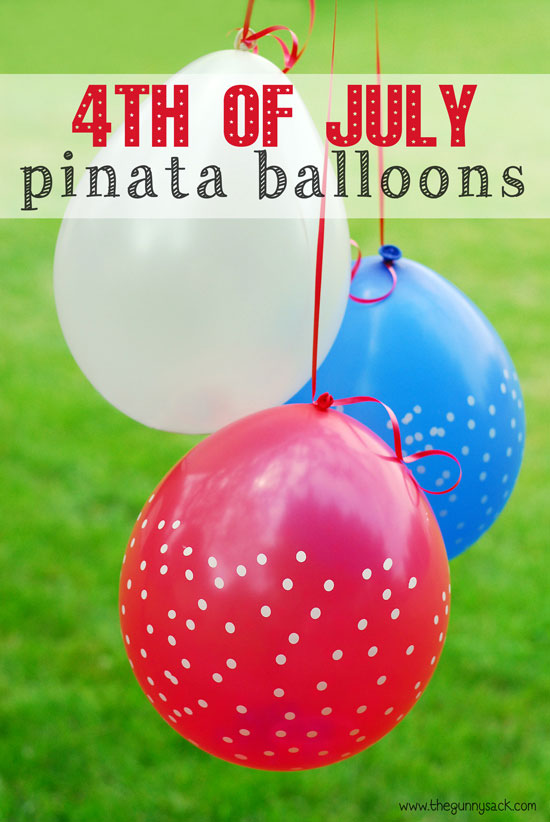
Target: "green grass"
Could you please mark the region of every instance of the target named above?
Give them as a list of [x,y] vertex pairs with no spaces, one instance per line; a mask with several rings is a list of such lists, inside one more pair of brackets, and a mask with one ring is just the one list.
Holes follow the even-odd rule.
[[[547,297],[548,223],[541,221],[388,221],[387,239],[458,284],[481,308],[498,329],[515,361],[525,395],[528,429],[524,466],[512,499],[500,519],[476,546],[452,562],[453,614],[445,651],[431,686],[410,716],[389,736],[361,755],[333,767],[297,774],[265,774],[220,762],[187,744],[161,721],[143,696],[127,664],[118,629],[117,586],[122,552],[137,511],[158,480],[194,440],[145,429],[115,411],[91,388],[70,357],[57,323],[52,292],[52,260],[58,222],[0,222],[0,461],[3,479],[0,526],[0,820],[8,822],[275,822],[346,822],[448,819],[447,813],[401,815],[397,800],[510,800],[538,802],[538,814],[518,814],[519,819],[550,819],[550,607],[548,595],[548,359],[550,304]],[[169,4],[142,5],[139,19],[129,0],[70,6],[66,0],[47,3],[4,1],[9,23],[2,28],[0,47],[5,71],[170,71],[226,41],[219,37],[241,21],[243,3]],[[540,33],[546,5],[541,2],[425,2],[381,1],[384,60],[387,71],[544,71]],[[372,64],[371,3],[341,2],[338,71],[364,71]],[[307,3],[257,1],[258,24],[283,21],[303,31]],[[305,71],[326,69],[331,3],[321,0],[318,30],[302,66]],[[367,253],[376,245],[375,223],[353,223],[352,232]],[[101,50],[96,36],[83,40],[84,26],[102,22]]]

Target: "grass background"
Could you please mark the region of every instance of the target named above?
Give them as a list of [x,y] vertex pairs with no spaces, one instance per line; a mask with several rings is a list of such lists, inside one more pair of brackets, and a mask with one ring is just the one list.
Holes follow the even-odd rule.
[[[550,820],[550,609],[548,593],[548,357],[550,306],[547,296],[548,223],[543,221],[389,221],[387,237],[412,256],[446,275],[479,305],[500,332],[517,366],[525,396],[528,426],[525,460],[516,491],[503,515],[478,544],[453,562],[453,611],[446,648],[433,682],[418,706],[394,732],[360,756],[329,768],[297,774],[267,774],[226,764],[198,751],[168,729],[145,700],[127,664],[118,629],[117,584],[123,549],[137,511],[160,477],[192,443],[191,439],[146,429],[119,414],[97,395],[73,363],[57,325],[52,290],[52,258],[59,221],[0,222],[0,463],[3,483],[0,499],[0,819],[12,822],[176,822],[334,822],[449,819],[445,812],[400,814],[398,799],[537,801],[537,812],[519,818]],[[75,5],[66,0],[2,0],[4,23],[0,28],[0,59],[3,72],[172,72],[203,53],[230,45],[225,33],[241,23],[244,0],[175,3],[111,0]],[[420,0],[380,0],[383,65],[388,72],[544,72],[548,68],[541,38],[550,25],[548,0]],[[373,2],[341,0],[336,71],[365,72],[373,66]],[[307,17],[306,0],[257,0],[253,26],[283,22],[303,33]],[[316,29],[299,71],[324,72],[328,66],[332,2],[319,0]],[[375,222],[353,223],[352,232],[366,251],[377,246]],[[279,61],[278,51],[262,44],[262,53]]]

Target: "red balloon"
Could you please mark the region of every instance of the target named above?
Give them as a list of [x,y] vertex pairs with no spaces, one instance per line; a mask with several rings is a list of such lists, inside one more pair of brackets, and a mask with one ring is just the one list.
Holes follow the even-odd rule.
[[335,410],[322,410],[312,404],[280,406],[239,420],[202,441],[164,478],[139,515],[124,558],[120,587],[121,626],[131,666],[142,688],[160,715],[193,744],[232,763],[272,770],[300,770],[333,763],[361,751],[391,730],[415,704],[431,678],[442,648],[448,622],[450,591],[448,561],[435,515],[412,475],[382,440],[356,420]]

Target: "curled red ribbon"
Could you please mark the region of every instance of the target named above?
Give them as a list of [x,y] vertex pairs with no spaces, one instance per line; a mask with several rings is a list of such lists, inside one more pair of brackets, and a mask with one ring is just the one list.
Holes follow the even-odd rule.
[[[377,303],[386,299],[393,293],[397,283],[397,278],[396,273],[392,265],[388,261],[383,261],[392,279],[392,284],[389,290],[381,296],[374,298],[359,298],[350,293],[349,296],[355,302],[363,304],[370,304]],[[358,244],[351,238],[350,242],[358,251],[358,256],[351,273],[351,279],[352,283],[356,275],[362,258],[361,252]]]
[[[250,28],[250,23],[254,0],[248,0],[246,13],[241,35],[237,42],[239,46],[243,45],[257,54],[258,50],[257,41],[267,36],[271,36],[278,41],[283,53],[284,61],[283,73],[287,73],[296,63],[300,58],[304,52],[308,44],[313,28],[315,17],[315,0],[309,0],[310,11],[309,28],[307,37],[303,47],[299,50],[299,43],[297,35],[288,26],[276,25],[267,27],[257,32],[253,32]],[[273,33],[277,31],[289,32],[292,44],[290,50],[284,41],[277,35]]]
[[364,396],[335,399],[328,393],[324,393],[313,403],[319,408],[324,411],[328,410],[331,406],[343,406],[349,404],[355,404],[365,402],[373,402],[382,406],[386,411],[391,421],[394,439],[394,448],[397,459],[404,464],[412,463],[422,458],[434,455],[438,455],[447,457],[451,459],[458,465],[459,471],[459,476],[455,483],[447,489],[436,491],[420,486],[426,493],[437,495],[448,493],[456,488],[460,482],[462,475],[462,470],[459,460],[451,453],[440,449],[436,449],[420,451],[408,456],[403,456],[400,428],[395,414],[389,406],[374,397]]
[[[394,438],[394,448],[397,459],[404,464],[429,456],[436,455],[447,456],[459,466],[459,478],[450,488],[439,491],[431,491],[420,486],[426,493],[438,495],[452,491],[461,482],[462,470],[459,460],[449,452],[437,449],[421,451],[407,457],[403,455],[399,425],[396,416],[391,408],[376,398],[365,396],[346,398],[335,400],[329,393],[323,393],[315,401],[316,387],[319,326],[324,246],[326,199],[324,195],[321,202],[318,229],[315,275],[315,290],[312,359],[312,403],[325,412],[332,406],[340,406],[365,402],[374,402],[383,406],[388,414],[391,421]],[[330,119],[332,100],[337,14],[337,0],[335,0],[329,89],[327,123]],[[326,186],[328,162],[328,141],[325,137],[322,188],[323,195],[326,194]],[[385,261],[386,266],[392,275],[392,288],[388,294],[373,301],[384,300],[395,287],[396,277],[393,267]],[[358,269],[361,257],[359,251],[359,258],[352,269],[352,280]],[[381,219],[381,230],[383,233],[383,219]],[[352,245],[358,245],[352,240]]]

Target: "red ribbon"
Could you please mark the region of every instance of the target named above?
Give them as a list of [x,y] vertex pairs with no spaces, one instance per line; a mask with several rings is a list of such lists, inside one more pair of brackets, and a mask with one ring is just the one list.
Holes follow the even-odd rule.
[[[312,354],[312,401],[315,401],[317,370],[320,309],[324,247],[326,203],[326,189],[328,165],[328,139],[325,135],[322,183],[322,197],[320,207],[317,244],[315,278],[315,295]],[[330,119],[332,102],[336,31],[337,13],[337,0],[335,0],[334,11],[331,60],[328,102],[327,123]]]
[[[381,144],[377,151],[379,186],[379,219],[380,245],[384,246],[384,196],[381,184],[383,172],[383,149]],[[381,63],[380,56],[379,33],[378,4],[378,0],[375,0],[375,31],[376,53],[376,64],[377,84],[380,88],[381,95]]]
[[[380,245],[384,247],[384,197],[381,185],[383,170],[383,149],[380,144],[377,154],[379,185],[379,221]],[[371,299],[365,299],[357,297],[350,293],[350,299],[358,303],[367,304],[371,304],[379,302],[389,297],[395,288],[397,281],[396,273],[392,265],[388,261],[383,261],[392,279],[392,285],[388,292],[377,298]],[[376,65],[377,85],[381,88],[381,70],[380,47],[379,31],[378,0],[375,0],[375,33]],[[359,268],[361,257],[361,253],[358,245],[355,241],[351,240],[351,244],[358,249],[358,257],[352,269],[351,278],[352,282]]]
[[434,491],[421,486],[422,490],[433,495],[437,495],[448,493],[456,488],[460,482],[462,475],[462,470],[459,460],[453,455],[446,451],[438,449],[427,450],[416,452],[412,455],[408,456],[403,456],[400,428],[395,414],[389,406],[374,397],[364,396],[345,398],[335,400],[329,393],[323,393],[314,404],[319,408],[324,411],[328,410],[331,406],[341,406],[366,402],[373,402],[382,406],[388,414],[392,425],[394,440],[394,449],[398,460],[405,465],[416,461],[422,458],[437,455],[449,457],[459,466],[459,477],[453,485],[446,489],[438,491]]
[[[254,33],[250,28],[250,23],[254,0],[248,0],[244,23],[240,40],[240,44],[251,49],[254,53],[258,53],[257,41],[267,36],[271,36],[277,40],[283,52],[284,62],[284,66],[283,73],[287,73],[296,63],[300,58],[304,52],[308,44],[313,28],[315,17],[315,0],[309,0],[310,11],[309,28],[307,37],[303,47],[299,50],[299,43],[297,35],[287,26],[277,25],[270,26]],[[277,31],[284,31],[290,34],[292,44],[290,50],[282,38],[273,33]]]
[[[373,397],[365,396],[335,399],[329,393],[324,393],[315,401],[316,387],[320,308],[323,264],[326,204],[326,188],[328,161],[328,140],[325,136],[322,187],[323,197],[321,201],[318,231],[315,278],[315,296],[312,356],[312,403],[325,412],[332,406],[341,406],[366,402],[374,402],[384,407],[391,421],[394,438],[394,448],[397,459],[404,464],[412,463],[422,458],[435,455],[446,456],[453,460],[459,467],[459,478],[450,488],[439,491],[431,491],[420,486],[427,493],[438,495],[452,491],[460,483],[462,472],[459,460],[448,452],[437,449],[421,451],[407,457],[403,455],[399,425],[393,410],[383,402]],[[337,12],[337,0],[335,0],[329,89],[327,122],[329,122],[332,102]],[[363,300],[351,297],[359,302],[377,302],[388,297],[396,285],[396,276],[393,267],[385,261],[385,263],[392,277],[392,287],[388,294],[374,300]],[[357,272],[361,257],[359,250],[359,256],[352,270],[352,281]],[[380,75],[378,39],[378,24],[377,27],[377,70]],[[381,212],[381,238],[383,246],[383,212]],[[358,247],[353,240],[352,244]]]
[[[396,273],[392,265],[388,262],[384,260],[384,264],[390,274],[392,280],[392,284],[389,290],[381,296],[374,298],[359,298],[350,293],[349,296],[355,302],[363,304],[370,304],[377,303],[386,299],[393,293],[397,283],[397,278]],[[351,273],[351,281],[353,281],[358,271],[362,257],[359,245],[351,238],[350,242],[358,251],[358,256]]]

